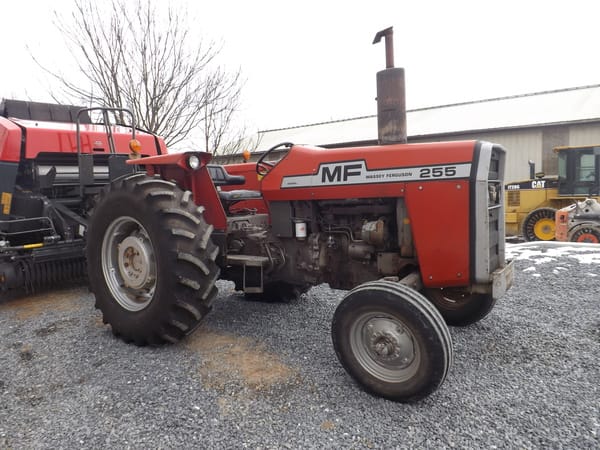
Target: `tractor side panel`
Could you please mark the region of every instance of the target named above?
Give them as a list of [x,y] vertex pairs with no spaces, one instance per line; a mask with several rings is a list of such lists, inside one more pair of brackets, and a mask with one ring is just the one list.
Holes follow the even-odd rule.
[[22,130],[10,120],[0,117],[0,219],[5,219],[10,215],[12,204],[12,198],[14,191],[18,169],[18,165],[20,154]]
[[474,172],[475,141],[445,143],[394,145],[365,148],[353,148],[323,151],[304,147],[295,147],[262,180],[263,195],[267,201],[356,199],[405,198],[415,248],[425,286],[434,287],[465,286],[471,282],[470,260],[472,240],[471,225],[470,181]]
[[193,193],[195,204],[202,205],[205,209],[204,216],[205,220],[217,230],[224,232],[227,228],[227,219],[217,191],[212,181],[207,167],[205,165],[195,172],[188,173],[188,182]]
[[406,185],[405,199],[417,254],[424,284],[429,287],[444,287],[465,285],[469,283],[469,278],[470,209],[469,184],[467,180],[437,181],[423,183],[410,183]]
[[0,161],[7,162],[18,162],[20,158],[22,132],[21,128],[6,118],[0,117]]
[[263,196],[267,201],[296,200],[397,197],[402,196],[404,182],[428,181],[451,174],[455,166],[457,177],[467,178],[473,156],[474,142],[457,141],[448,143],[420,144],[405,144],[371,147],[364,147],[333,149],[325,150],[317,148],[294,146],[290,151],[262,181]]

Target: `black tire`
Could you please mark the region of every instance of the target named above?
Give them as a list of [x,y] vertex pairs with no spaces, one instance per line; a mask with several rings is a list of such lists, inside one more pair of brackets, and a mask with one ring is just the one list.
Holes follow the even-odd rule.
[[209,311],[217,290],[215,284],[220,272],[215,260],[219,249],[211,241],[212,226],[206,224],[202,215],[203,209],[195,205],[189,191],[183,191],[174,184],[158,177],[150,178],[143,173],[116,180],[103,190],[94,208],[88,231],[86,252],[90,287],[96,298],[96,307],[102,311],[104,323],[110,324],[114,334],[127,342],[133,342],[138,345],[157,345],[177,342],[196,328]]
[[272,303],[279,303],[277,302],[288,303],[298,299],[301,295],[309,290],[310,286],[308,285],[304,286],[300,286],[281,281],[276,281],[265,284],[263,288],[263,293],[245,293],[244,298],[250,301],[254,301]]
[[452,342],[449,331],[440,314],[427,299],[418,292],[402,284],[386,281],[376,281],[362,284],[349,292],[336,309],[332,323],[332,340],[339,361],[346,370],[365,390],[378,396],[401,402],[413,402],[428,396],[442,384],[446,377],[453,360]]
[[532,211],[527,215],[522,225],[522,234],[525,241],[538,241],[542,240],[547,241],[555,240],[555,215],[557,210],[553,208],[540,208]]
[[495,305],[496,301],[490,294],[484,294],[464,293],[457,290],[449,289],[427,289],[424,294],[434,305],[438,310],[448,325],[455,326],[467,326],[479,321],[488,315],[492,310]]
[[569,233],[569,239],[571,242],[590,243],[600,243],[600,228],[591,224],[584,224],[574,227]]

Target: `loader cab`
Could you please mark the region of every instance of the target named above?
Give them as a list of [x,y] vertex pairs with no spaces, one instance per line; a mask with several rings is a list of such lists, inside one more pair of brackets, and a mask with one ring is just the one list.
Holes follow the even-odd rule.
[[595,196],[600,195],[600,146],[587,146],[583,147],[559,147],[554,150],[558,156],[558,194],[564,196],[578,195]]

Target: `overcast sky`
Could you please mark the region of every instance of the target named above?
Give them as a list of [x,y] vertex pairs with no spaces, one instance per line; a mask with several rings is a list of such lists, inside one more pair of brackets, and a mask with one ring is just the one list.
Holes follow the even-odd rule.
[[[223,43],[222,58],[232,69],[241,68],[245,79],[243,111],[240,119],[253,131],[375,114],[375,73],[385,66],[383,43],[371,45],[375,32],[390,26],[394,27],[395,63],[406,70],[407,108],[411,108],[600,83],[600,59],[598,55],[600,9],[595,1],[516,0],[492,1],[458,0],[328,1],[324,0],[282,1],[214,1],[194,0],[188,6],[196,16],[194,29],[206,39]],[[0,66],[0,97],[25,98],[49,101],[48,84],[40,70],[32,61],[27,46],[54,64],[68,67],[68,58],[61,38],[52,23],[52,10],[69,11],[73,0],[22,0],[2,2],[0,18],[3,40],[3,54]],[[174,4],[189,3],[185,0],[174,0]]]

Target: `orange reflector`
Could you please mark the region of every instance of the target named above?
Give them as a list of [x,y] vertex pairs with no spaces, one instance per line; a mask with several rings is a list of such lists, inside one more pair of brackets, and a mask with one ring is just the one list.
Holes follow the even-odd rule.
[[249,150],[245,149],[242,153],[243,158],[245,162],[249,161],[251,154]]
[[141,148],[142,146],[140,142],[136,139],[131,139],[129,143],[129,147],[132,152],[138,154],[141,152]]

